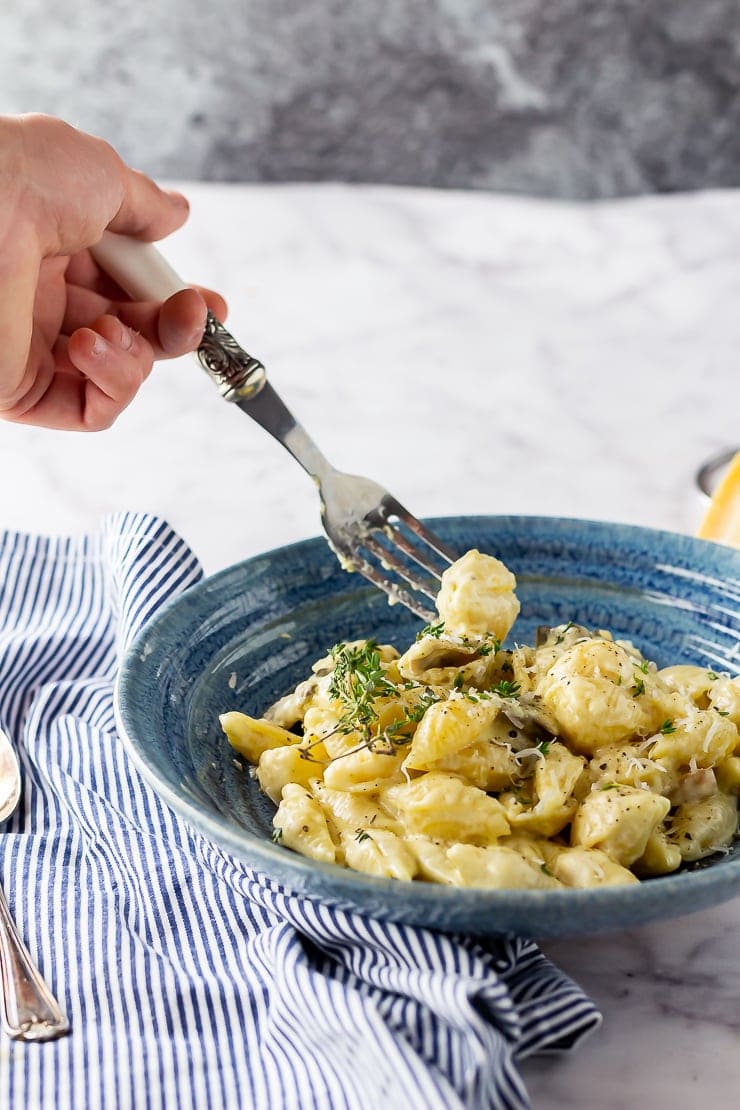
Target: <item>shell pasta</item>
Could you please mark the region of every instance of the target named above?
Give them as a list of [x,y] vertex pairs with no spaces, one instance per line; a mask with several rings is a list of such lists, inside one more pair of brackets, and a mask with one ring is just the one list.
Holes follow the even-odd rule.
[[219,718],[229,742],[250,764],[262,790],[275,802],[274,840],[316,860],[398,880],[420,880],[462,887],[549,889],[635,883],[728,850],[738,830],[737,799],[740,792],[740,679],[694,666],[658,667],[629,642],[572,623],[538,630],[535,644],[505,646],[519,612],[515,576],[498,560],[473,549],[445,571],[437,601],[439,621],[423,629],[405,652],[364,639],[335,645],[304,680],[257,719],[235,711]]

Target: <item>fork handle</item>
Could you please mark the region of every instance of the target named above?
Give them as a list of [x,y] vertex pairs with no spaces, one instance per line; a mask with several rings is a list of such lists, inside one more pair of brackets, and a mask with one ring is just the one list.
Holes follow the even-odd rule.
[[[263,364],[245,352],[222,324],[209,311],[203,339],[196,353],[198,359],[227,400],[237,403],[241,408],[284,446],[310,475],[317,479],[323,478],[333,469],[316,445],[268,382]],[[100,266],[115,280],[128,295],[137,300],[164,301],[177,292],[188,287],[153,245],[106,231],[100,242],[91,248],[91,253]]]
[[[99,242],[90,248],[92,256],[101,268],[134,300],[162,302],[188,286],[153,245],[106,231]],[[217,386],[225,400],[238,402],[256,396],[265,384],[266,375],[263,363],[245,351],[209,309],[203,336],[196,353],[199,362]]]
[[0,886],[0,1013],[3,1028],[13,1038],[25,1041],[49,1040],[63,1035],[69,1031],[69,1024],[59,1005],[33,964],[14,923],[4,894]]

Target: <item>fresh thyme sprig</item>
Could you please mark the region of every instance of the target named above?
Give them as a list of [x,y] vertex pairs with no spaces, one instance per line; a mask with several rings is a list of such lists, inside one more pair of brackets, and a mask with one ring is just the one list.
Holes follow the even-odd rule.
[[329,687],[329,695],[343,703],[344,711],[338,723],[338,730],[345,733],[358,732],[369,740],[371,727],[377,722],[378,716],[374,701],[378,697],[397,693],[397,688],[385,675],[375,641],[369,640],[359,647],[351,647],[343,643],[334,646],[330,653],[334,666]]
[[310,749],[322,743],[332,735],[358,733],[360,741],[350,749],[331,757],[329,763],[367,749],[377,754],[394,755],[398,747],[411,741],[415,727],[430,706],[441,699],[430,687],[424,688],[417,703],[405,709],[403,716],[381,729],[376,699],[397,697],[403,691],[413,689],[416,684],[404,682],[400,687],[388,679],[380,659],[377,643],[371,640],[357,647],[351,647],[343,643],[336,645],[330,651],[334,666],[328,690],[330,696],[342,702],[344,710],[336,725],[330,732],[316,738],[313,743],[301,749],[301,758],[312,759]]
[[408,708],[402,718],[387,726],[383,731],[383,736],[394,745],[402,745],[411,741],[414,729],[409,730],[408,726],[418,724],[430,706],[440,700],[439,696],[430,688],[426,688],[422,693],[417,704]]

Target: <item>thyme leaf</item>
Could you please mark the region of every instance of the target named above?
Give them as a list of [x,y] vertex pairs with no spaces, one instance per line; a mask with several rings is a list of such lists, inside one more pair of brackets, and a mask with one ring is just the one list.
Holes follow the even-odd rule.
[[573,626],[573,621],[569,621],[558,635],[555,640],[555,646],[559,646],[560,644],[564,642],[566,634]]
[[502,697],[517,697],[521,691],[521,687],[519,683],[515,681],[501,680],[492,688],[492,692]]
[[357,731],[367,739],[370,735],[371,726],[377,722],[378,715],[373,701],[384,694],[396,693],[396,686],[386,678],[375,640],[369,640],[357,647],[350,647],[343,643],[334,646],[330,653],[334,666],[329,688],[329,695],[343,703],[344,711],[338,724],[339,730],[346,733]]
[[439,696],[430,688],[426,688],[421,695],[418,703],[406,710],[404,716],[386,727],[383,732],[384,737],[393,745],[408,743],[413,737],[413,729],[409,730],[409,726],[418,724],[430,706],[440,700]]
[[444,621],[440,621],[438,622],[425,625],[416,636],[416,640],[418,641],[425,637],[440,638],[444,630]]

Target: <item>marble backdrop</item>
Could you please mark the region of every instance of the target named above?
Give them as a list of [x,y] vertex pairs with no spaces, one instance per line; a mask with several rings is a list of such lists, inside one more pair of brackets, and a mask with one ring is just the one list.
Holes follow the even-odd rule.
[[153,0],[148,5],[84,0],[63,6],[47,0],[7,0],[0,8],[0,111],[47,110],[109,138],[134,163],[159,176],[246,181],[338,180],[472,187],[548,196],[585,198],[738,184],[740,177],[740,6],[737,0],[451,0],[219,0]]

